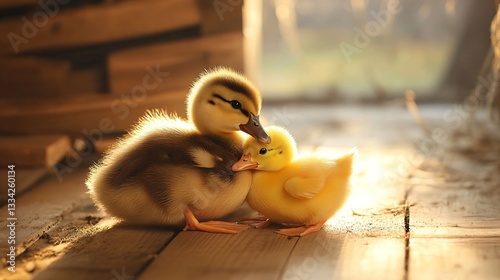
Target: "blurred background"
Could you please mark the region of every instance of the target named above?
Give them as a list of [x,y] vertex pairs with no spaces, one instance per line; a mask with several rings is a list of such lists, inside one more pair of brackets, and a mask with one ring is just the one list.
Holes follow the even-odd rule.
[[258,74],[262,89],[269,98],[287,99],[291,97],[313,99],[381,100],[402,95],[408,89],[418,93],[419,98],[430,100],[456,100],[469,94],[475,82],[481,66],[490,48],[489,27],[496,10],[493,1],[444,0],[436,1],[377,0],[373,1],[356,0],[329,1],[325,0],[278,0],[262,2],[262,52]]

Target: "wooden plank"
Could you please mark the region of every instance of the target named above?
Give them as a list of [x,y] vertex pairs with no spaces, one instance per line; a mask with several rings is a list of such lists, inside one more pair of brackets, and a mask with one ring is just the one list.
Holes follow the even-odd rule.
[[411,215],[410,224],[412,237],[492,237],[500,235],[500,204],[498,203],[500,196],[498,167],[492,162],[479,164],[467,156],[455,154],[447,154],[443,161],[427,160],[422,167],[423,169],[412,177],[412,188],[409,198],[410,203],[416,203],[411,208]]
[[[86,188],[84,182],[87,175],[87,169],[82,167],[70,173],[66,173],[61,182],[57,176],[53,175],[46,179],[38,186],[22,196],[16,197],[15,214],[14,216],[9,215],[7,204],[0,209],[0,223],[2,236],[7,236],[7,218],[17,218],[16,222],[16,243],[15,254],[19,255],[40,238],[40,236],[62,220],[62,215],[73,209],[77,204],[87,197],[86,192]],[[0,254],[4,259],[10,245],[6,242],[1,242],[0,247]]]
[[487,238],[412,238],[410,244],[410,249],[411,253],[408,279],[494,279],[498,279],[500,272],[500,237]]
[[110,86],[111,91],[118,94],[129,91],[137,84],[142,84],[144,74],[144,69],[149,65],[159,65],[160,69],[170,73],[170,78],[168,82],[159,84],[155,91],[166,91],[174,89],[187,89],[195,78],[199,75],[200,71],[206,68],[219,65],[225,65],[234,68],[239,71],[243,71],[243,36],[240,32],[203,37],[196,39],[192,39],[169,43],[156,44],[156,45],[121,51],[111,54],[108,60],[108,66]]
[[164,109],[168,112],[177,114],[185,118],[185,101],[187,89],[175,92],[148,93],[143,96],[132,97],[130,92],[117,96],[113,96],[101,94],[69,96],[62,97],[55,100],[48,100],[44,98],[32,98],[28,100],[20,99],[0,99],[0,105],[5,109],[0,112],[0,132],[11,133],[66,133],[74,135],[83,135],[90,140],[99,139],[106,134],[116,134],[127,130],[149,109]]
[[76,280],[95,279],[131,279],[136,277],[144,268],[170,240],[176,232],[165,228],[159,228],[135,227],[122,225],[118,225],[109,229],[103,230],[92,236],[76,242],[67,253],[53,263],[46,269],[36,275],[36,279],[72,279]]
[[[62,221],[54,226],[24,252],[16,257],[16,269],[15,273],[5,270],[0,270],[0,279],[34,279],[38,273],[47,268],[50,264],[64,255],[75,241],[86,238],[111,227],[111,221],[108,219],[103,219],[102,214],[93,205],[92,201],[89,196],[87,199],[69,213],[63,215]],[[13,274],[17,277],[12,278]]]
[[72,71],[69,74],[66,82],[62,91],[64,95],[81,94],[87,94],[90,92],[103,92],[106,90],[105,73],[104,69],[98,68],[87,68],[89,69],[84,69]]
[[32,136],[4,136],[0,137],[0,165],[4,165],[13,164],[17,167],[52,167],[67,154],[71,147],[69,136],[61,135],[34,135]]
[[400,238],[368,237],[364,237],[354,238],[340,234],[331,234],[325,230],[316,235],[306,236],[299,241],[292,254],[283,275],[283,279],[404,279],[405,241]]
[[409,252],[409,279],[440,279],[444,276],[455,279],[496,279],[500,273],[500,214],[500,191],[498,184],[500,177],[498,170],[498,148],[493,145],[489,145],[487,137],[477,142],[470,136],[454,139],[455,135],[449,134],[450,140],[439,144],[439,158],[427,156],[415,171],[410,181],[411,189],[408,201],[416,203],[410,210],[410,224],[411,234]]
[[291,239],[275,234],[272,228],[258,230],[250,229],[236,235],[215,234],[202,232],[181,232],[176,237],[158,256],[137,279],[160,279],[166,275],[172,279],[277,279],[280,274],[280,267],[283,267],[289,254],[298,239]]
[[39,0],[0,0],[0,8],[8,8],[19,7],[23,6],[34,5],[39,2],[37,1]]
[[204,35],[237,31],[242,32],[243,28],[242,20],[243,16],[243,0],[237,1],[226,1],[228,0],[211,1],[197,0],[201,15],[201,30]]
[[[192,81],[196,79],[199,74],[205,67],[205,58],[203,55],[193,54],[188,55],[183,55],[174,57],[170,59],[159,61],[162,71],[169,72],[169,82],[160,84],[152,91],[166,91],[184,89],[189,89]],[[119,95],[125,92],[131,91],[136,84],[142,81],[143,78],[141,73],[147,65],[145,60],[134,60],[132,59],[128,61],[125,60],[109,66],[110,72],[109,80],[111,92],[114,95]]]
[[0,84],[2,84],[1,96],[6,96],[10,97],[22,95],[30,96],[47,95],[59,95],[64,87],[66,83],[70,70],[71,66],[70,62],[30,57],[18,57],[14,58],[8,57],[2,57],[0,67]]
[[[194,0],[173,0],[169,1],[155,0],[147,1],[120,1],[113,4],[90,5],[72,9],[61,10],[52,17],[42,12],[47,17],[47,24],[33,25],[33,15],[27,15],[28,21],[36,32],[32,35],[22,30],[27,29],[27,24],[18,18],[5,19],[0,21],[0,53],[7,53],[64,49],[129,39],[156,34],[199,24],[200,20],[200,15]],[[8,36],[13,37],[12,33],[23,38],[17,39],[16,44],[12,45]]]
[[[23,168],[16,168],[16,195],[18,196],[24,193],[41,180],[48,175],[49,171],[47,168],[29,168],[31,169]],[[8,169],[4,165],[0,170],[0,206],[3,206],[7,201],[7,185],[6,183],[8,178],[7,173]]]
[[[64,215],[63,220],[51,229],[40,239],[30,246],[28,250],[16,258],[16,279],[130,279],[125,277],[138,275],[139,271],[143,269],[169,241],[176,232],[167,228],[155,227],[135,227],[121,224],[115,219],[104,216],[105,214],[96,209],[90,197],[86,197],[81,204],[70,213]],[[5,270],[0,270],[0,279],[11,279],[12,273]],[[28,269],[31,265],[35,269]]]

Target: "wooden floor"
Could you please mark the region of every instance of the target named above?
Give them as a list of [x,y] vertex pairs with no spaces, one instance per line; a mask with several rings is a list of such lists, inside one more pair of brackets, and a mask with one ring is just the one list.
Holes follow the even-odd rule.
[[[16,273],[8,272],[4,259],[0,279],[262,279],[500,279],[500,135],[488,136],[477,124],[463,135],[453,129],[456,123],[465,124],[467,119],[456,117],[454,123],[446,123],[452,106],[422,106],[421,114],[426,122],[424,129],[418,126],[401,103],[384,107],[368,106],[364,107],[284,104],[266,107],[263,115],[269,123],[287,126],[295,137],[302,152],[316,150],[340,153],[354,146],[359,149],[350,198],[345,206],[321,231],[302,238],[289,238],[273,233],[277,226],[264,229],[250,229],[238,235],[231,235],[181,231],[177,229],[137,227],[118,223],[95,209],[85,192],[84,182],[88,168],[83,163],[60,178],[52,173],[44,177],[42,171],[18,171],[18,188],[28,189],[17,196],[16,213],[18,219],[16,234],[17,246]],[[5,258],[7,253],[6,230],[7,205],[0,207],[1,224],[0,257]],[[249,210],[245,207],[226,219],[235,220],[249,214]],[[87,164],[97,159],[89,156]]]

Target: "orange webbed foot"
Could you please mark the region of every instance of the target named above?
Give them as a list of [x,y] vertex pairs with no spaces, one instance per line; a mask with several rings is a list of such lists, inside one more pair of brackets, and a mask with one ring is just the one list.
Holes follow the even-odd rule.
[[190,209],[186,209],[184,213],[185,218],[186,222],[186,225],[183,230],[202,231],[215,233],[236,234],[245,230],[248,229],[248,226],[235,223],[219,221],[215,221],[199,222],[194,215]]
[[295,237],[296,236],[300,237],[319,231],[323,226],[324,222],[322,222],[314,225],[308,226],[304,226],[292,228],[286,228],[276,231],[276,233],[281,234],[287,236]]

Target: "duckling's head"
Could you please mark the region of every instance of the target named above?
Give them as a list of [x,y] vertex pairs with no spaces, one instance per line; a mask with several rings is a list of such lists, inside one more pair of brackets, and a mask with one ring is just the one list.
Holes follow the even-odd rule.
[[187,99],[187,112],[188,118],[197,128],[200,132],[208,134],[226,134],[241,130],[249,134],[260,141],[266,143],[270,141],[269,137],[262,127],[259,120],[259,115],[262,101],[260,92],[247,78],[231,69],[224,67],[218,67],[204,72],[200,76],[193,84]]
[[232,166],[232,171],[239,171],[253,169],[267,171],[277,171],[288,165],[294,159],[296,152],[296,145],[294,139],[286,129],[276,126],[268,126],[266,130],[272,141],[268,144],[264,144],[252,138],[247,138],[244,144],[244,149],[242,158]]

